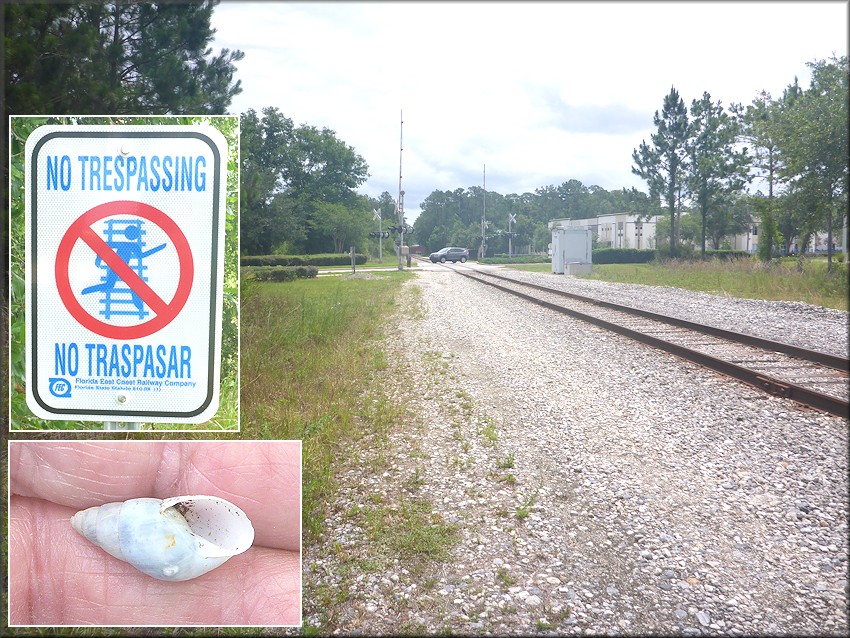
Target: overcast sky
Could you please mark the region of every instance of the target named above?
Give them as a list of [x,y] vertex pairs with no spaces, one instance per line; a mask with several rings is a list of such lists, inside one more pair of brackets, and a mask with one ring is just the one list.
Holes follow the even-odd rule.
[[433,191],[483,186],[485,164],[487,191],[519,194],[574,179],[609,190],[633,186],[646,193],[646,184],[631,173],[632,152],[656,130],[651,121],[673,85],[688,106],[706,91],[727,108],[732,101],[749,104],[762,89],[777,98],[796,75],[805,88],[811,76],[805,63],[848,54],[848,2],[477,2],[222,2],[213,12],[214,49],[239,49],[246,53],[236,69],[244,91],[231,102],[231,114],[275,106],[295,123],[331,129],[366,160],[371,175],[359,192],[375,197],[387,190],[395,199],[399,190],[400,120],[403,112],[402,184],[407,221],[414,222],[423,200]]

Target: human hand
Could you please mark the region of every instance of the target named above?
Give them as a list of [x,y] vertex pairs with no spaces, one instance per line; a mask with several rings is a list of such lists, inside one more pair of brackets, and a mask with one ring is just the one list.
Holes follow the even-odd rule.
[[[9,507],[9,604],[11,625],[158,625],[165,626],[194,625],[300,625],[301,619],[300,517],[301,513],[301,466],[300,441],[11,441],[9,447],[10,502]],[[254,546],[208,573],[189,581],[169,582],[153,579],[95,546],[72,529],[69,521],[74,512],[96,505],[141,497],[163,497],[203,494],[223,497],[244,511],[255,528]]]

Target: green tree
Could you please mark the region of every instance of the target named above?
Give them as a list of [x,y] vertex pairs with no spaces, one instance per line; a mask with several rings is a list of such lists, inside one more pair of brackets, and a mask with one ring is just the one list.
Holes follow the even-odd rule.
[[292,161],[289,141],[293,138],[294,127],[291,120],[282,116],[276,109],[266,108],[261,119],[253,109],[241,115],[241,196],[240,203],[242,211],[241,238],[242,251],[248,254],[267,254],[286,239],[292,242],[300,242],[306,238],[306,220],[283,194],[282,169]]
[[712,213],[703,226],[701,221],[701,229],[714,250],[720,249],[727,238],[737,234],[746,232],[751,223],[756,210],[749,199],[740,192],[734,192],[716,200]]
[[671,87],[670,93],[664,98],[661,115],[656,110],[653,121],[658,131],[651,136],[652,147],[643,140],[638,149],[633,151],[632,158],[635,164],[632,168],[632,172],[646,181],[650,191],[650,198],[664,201],[669,215],[670,223],[670,254],[676,256],[676,218],[677,202],[684,179],[687,159],[688,115],[685,105],[675,88]]
[[70,4],[9,3],[4,6],[5,29],[4,38],[6,73],[5,115],[16,114],[223,114],[241,89],[239,80],[234,83],[235,63],[243,58],[243,52],[224,50],[214,57],[208,45],[216,32],[210,27],[211,15],[219,0],[208,0],[200,2],[161,3],[133,2],[79,3]]
[[336,137],[333,131],[305,125],[297,127],[275,107],[266,107],[260,118],[253,109],[242,115],[242,187],[243,191],[242,250],[247,254],[267,254],[280,245],[292,251],[323,252],[330,249],[333,242],[317,222],[323,204],[339,204],[353,209],[363,206],[355,190],[368,176],[366,163],[354,150]]
[[378,199],[374,203],[373,208],[379,211],[382,220],[390,222],[397,222],[397,202],[388,191],[384,191]]
[[[368,167],[365,161],[353,148],[337,138],[334,131],[326,128],[319,129],[313,126],[303,125],[295,129],[293,142],[294,160],[287,168],[285,179],[287,197],[304,211],[309,219],[316,219],[321,203],[345,205],[353,209],[358,206],[359,197],[355,190],[368,178]],[[329,246],[327,235],[316,230],[319,226],[309,225],[304,247],[307,252],[324,252]]]
[[758,212],[761,220],[757,250],[757,254],[760,260],[766,262],[771,260],[779,250],[782,243],[782,236],[779,229],[776,217],[773,213],[773,198],[766,197],[759,192],[749,198],[751,207]]
[[847,221],[848,147],[848,77],[850,70],[847,56],[826,61],[807,63],[813,73],[809,89],[786,99],[779,127],[779,144],[784,161],[783,176],[796,190],[806,193],[807,212],[804,232],[810,233],[825,227],[828,235],[828,269],[832,271],[832,255],[833,233],[836,218]]
[[771,259],[782,241],[779,229],[777,202],[775,190],[777,185],[780,162],[780,155],[776,139],[776,109],[769,93],[762,90],[743,113],[741,138],[747,141],[751,150],[751,167],[763,178],[767,181],[768,193],[766,198],[759,194],[749,199],[760,217],[762,234],[758,244],[758,257],[764,261]]
[[739,127],[736,121],[726,113],[720,102],[712,103],[709,92],[704,92],[701,100],[693,100],[690,111],[691,117],[688,133],[687,149],[689,160],[686,165],[688,190],[701,217],[701,236],[699,241],[701,256],[705,257],[707,223],[710,215],[720,216],[720,223],[715,223],[715,237],[723,234],[726,219],[731,219],[731,215],[724,215],[722,203],[729,200],[733,194],[741,192],[746,180],[747,158],[746,149],[738,152],[735,148]]
[[365,238],[368,233],[371,217],[366,198],[361,198],[358,206],[353,208],[342,204],[325,202],[320,202],[316,204],[311,224],[316,233],[331,240],[334,252],[338,253],[345,252],[349,245],[365,245]]

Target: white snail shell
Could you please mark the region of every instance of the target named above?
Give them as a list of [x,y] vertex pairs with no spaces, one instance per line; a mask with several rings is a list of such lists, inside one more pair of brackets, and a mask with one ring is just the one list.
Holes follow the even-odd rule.
[[183,581],[197,577],[219,566],[230,558],[247,550],[254,540],[254,529],[244,512],[231,503],[218,497],[198,495],[174,497],[166,499],[140,498],[90,508],[76,513],[71,519],[72,528],[113,556],[129,563],[144,573],[160,580]]

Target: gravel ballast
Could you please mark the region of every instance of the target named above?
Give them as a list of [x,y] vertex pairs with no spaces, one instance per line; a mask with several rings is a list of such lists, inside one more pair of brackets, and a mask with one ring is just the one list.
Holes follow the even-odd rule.
[[[767,634],[844,635],[848,630],[848,423],[777,398],[587,324],[571,320],[445,270],[424,271],[406,285],[397,321],[384,342],[390,364],[382,380],[391,399],[406,402],[411,417],[380,442],[367,439],[339,476],[339,489],[321,546],[305,548],[305,623],[345,634],[451,633],[512,634]],[[847,354],[847,313],[798,304],[733,299],[667,288],[630,286],[542,274],[511,272],[514,277],[838,354]],[[388,553],[359,514],[378,502],[391,508],[415,500],[431,503],[434,526],[450,526],[452,541],[448,558]]]

